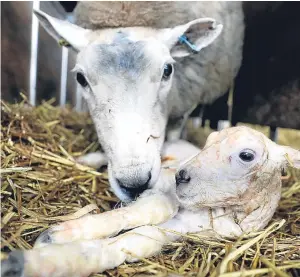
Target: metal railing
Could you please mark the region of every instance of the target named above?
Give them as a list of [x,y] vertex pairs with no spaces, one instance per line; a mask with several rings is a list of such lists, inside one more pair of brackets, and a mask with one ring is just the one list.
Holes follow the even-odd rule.
[[[38,55],[39,39],[39,22],[36,16],[35,17],[32,12],[31,40],[30,69],[30,78],[29,99],[30,103],[34,106],[36,105],[37,94],[36,90],[37,78]],[[60,85],[59,105],[63,107],[66,105],[67,95],[68,66],[68,60],[69,52],[68,48],[62,46],[61,66]],[[80,111],[82,110],[82,97],[79,91],[77,89],[76,91],[75,106],[75,110]],[[40,8],[40,0],[34,0],[33,3],[32,9],[39,10]],[[66,15],[65,20],[72,21],[72,17]]]
[[[36,104],[36,89],[37,73],[37,69],[38,49],[39,27],[39,23],[37,17],[32,15],[32,19],[31,38],[31,47],[30,68],[30,81],[29,96],[29,100],[31,104],[35,106]],[[37,11],[40,7],[40,1],[33,1],[33,9],[37,9]]]

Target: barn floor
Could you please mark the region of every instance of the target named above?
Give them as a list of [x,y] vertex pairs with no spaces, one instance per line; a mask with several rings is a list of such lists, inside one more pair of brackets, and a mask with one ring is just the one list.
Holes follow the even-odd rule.
[[[99,148],[91,119],[85,114],[80,115],[67,109],[55,108],[48,102],[35,108],[30,108],[25,99],[22,103],[13,105],[2,102],[1,133],[1,230],[1,259],[5,259],[8,251],[16,248],[30,249],[39,234],[53,224],[76,217],[75,212],[88,205],[87,212],[103,212],[118,206],[118,200],[109,189],[106,174],[74,163],[73,157],[79,156],[87,152],[94,151]],[[115,269],[93,276],[137,276],[141,274],[160,276],[171,276],[180,275],[201,277],[206,276],[300,276],[300,171],[288,169],[288,176],[283,177],[282,199],[273,220],[264,231],[243,237],[235,241],[224,239],[212,239],[199,234],[184,236],[182,241],[166,246],[159,256],[131,264],[124,264]],[[295,146],[300,140],[300,131],[279,131],[279,142]],[[208,134],[209,129],[188,132],[198,136]],[[201,140],[193,139],[201,145]]]

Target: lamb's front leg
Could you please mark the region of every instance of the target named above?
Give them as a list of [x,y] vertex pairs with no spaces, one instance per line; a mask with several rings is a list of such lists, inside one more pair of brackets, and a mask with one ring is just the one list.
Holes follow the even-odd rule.
[[137,201],[126,207],[95,215],[88,215],[78,219],[65,222],[62,223],[49,229],[40,235],[36,242],[35,247],[41,247],[51,243],[61,244],[79,240],[86,240],[103,238],[117,234],[121,231],[135,228],[144,225],[159,224],[168,220],[174,216],[178,209],[178,203],[176,199],[169,194],[157,191],[147,191],[144,195],[137,199]]
[[[168,233],[154,226],[143,226],[116,237],[102,240],[80,241],[62,245],[50,245],[40,248],[22,252],[13,252],[10,256],[8,260],[2,262],[1,277],[7,277],[11,276],[18,277],[64,277],[68,276],[77,277],[83,277],[88,276],[93,273],[101,272],[118,266],[126,261],[131,262],[138,260],[136,257],[149,257],[159,252],[164,244],[174,237],[168,237]],[[15,275],[9,275],[14,271]]]
[[[9,259],[2,262],[1,277],[36,277],[40,276],[47,277],[63,277],[67,276],[78,277],[83,277],[88,276],[93,273],[101,272],[118,266],[126,261],[129,262],[137,261],[138,257],[143,258],[152,256],[156,254],[161,250],[163,245],[172,241],[177,240],[180,236],[167,231],[172,230],[184,234],[188,232],[199,232],[207,229],[211,229],[211,221],[208,210],[204,208],[203,213],[199,214],[191,211],[183,210],[178,212],[175,217],[160,225],[160,228],[153,226],[146,226],[140,227],[113,238],[98,240],[80,241],[62,245],[58,244],[49,245],[44,247],[22,252],[14,252],[10,255]],[[11,275],[12,271],[16,274]]]
[[106,155],[102,152],[98,151],[96,152],[88,153],[88,154],[81,156],[76,159],[77,162],[84,165],[97,169],[102,168],[100,167],[108,164],[108,160]]

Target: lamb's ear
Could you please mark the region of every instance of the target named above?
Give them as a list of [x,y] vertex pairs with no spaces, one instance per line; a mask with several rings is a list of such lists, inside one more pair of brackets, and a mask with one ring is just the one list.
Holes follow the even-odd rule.
[[282,148],[282,150],[286,160],[286,163],[295,168],[296,168],[300,169],[300,150],[296,150],[290,147],[286,146],[281,146]]
[[80,27],[73,24],[69,22],[54,18],[39,10],[33,10],[34,14],[36,15],[38,19],[41,24],[50,35],[62,45],[68,47],[72,47],[74,50],[79,51],[83,48],[88,45],[89,41],[88,42],[87,36],[91,31]]
[[172,57],[184,57],[190,55],[190,54],[199,52],[202,48],[206,47],[214,41],[220,34],[222,32],[223,26],[222,24],[217,24],[215,20],[211,18],[200,18],[192,21],[184,25],[180,25],[170,29],[163,29],[159,34],[159,39],[161,40],[169,47]]

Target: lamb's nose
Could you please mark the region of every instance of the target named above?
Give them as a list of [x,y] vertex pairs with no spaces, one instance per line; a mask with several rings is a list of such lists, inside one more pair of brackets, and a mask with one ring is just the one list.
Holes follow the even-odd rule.
[[142,183],[133,183],[127,184],[123,182],[119,179],[117,179],[117,181],[120,187],[129,197],[134,199],[135,198],[141,194],[141,193],[147,189],[148,189],[152,175],[150,171],[148,174],[148,179]]
[[176,173],[175,177],[176,181],[176,185],[183,184],[181,183],[186,183],[190,182],[191,179],[186,170],[182,169],[177,173]]

